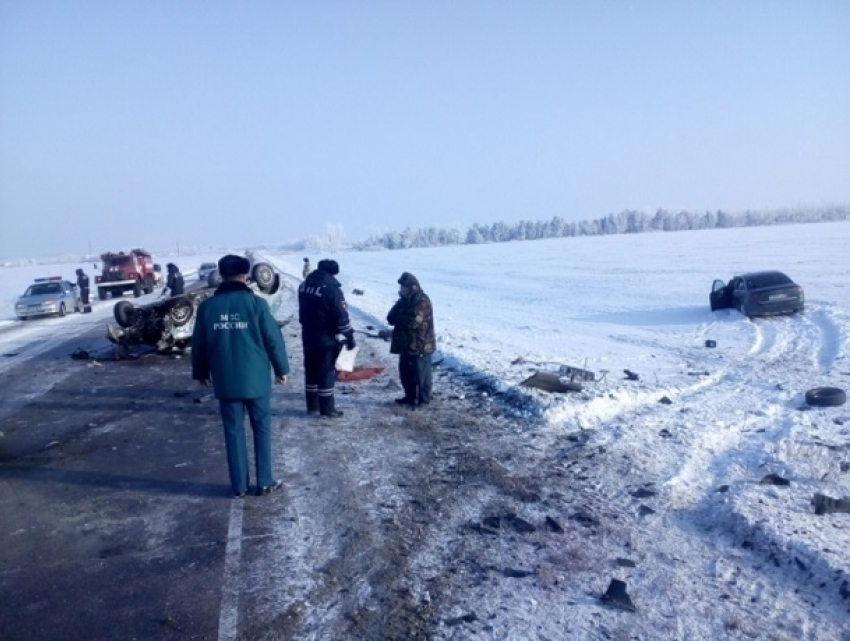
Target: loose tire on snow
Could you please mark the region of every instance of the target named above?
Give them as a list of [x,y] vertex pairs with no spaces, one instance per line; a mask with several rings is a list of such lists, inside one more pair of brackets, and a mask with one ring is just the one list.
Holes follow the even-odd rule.
[[115,319],[119,326],[125,328],[130,327],[133,323],[133,318],[134,306],[131,302],[124,300],[117,302],[113,311]]
[[846,394],[844,390],[838,388],[828,387],[819,387],[808,390],[805,395],[805,400],[808,405],[819,407],[833,407],[843,405],[846,401]]
[[168,314],[172,322],[176,326],[182,326],[189,322],[193,315],[194,309],[192,302],[187,298],[175,298],[170,303]]
[[252,279],[256,282],[260,290],[264,292],[268,292],[272,290],[275,284],[275,272],[270,264],[261,262],[254,265],[251,274]]

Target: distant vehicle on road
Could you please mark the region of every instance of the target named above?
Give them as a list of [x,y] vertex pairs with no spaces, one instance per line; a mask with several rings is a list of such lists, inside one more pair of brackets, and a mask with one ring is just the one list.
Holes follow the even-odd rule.
[[780,271],[764,271],[736,275],[727,283],[721,280],[714,280],[710,296],[710,306],[712,311],[727,308],[737,309],[747,317],[797,313],[804,311],[805,304],[804,289]]
[[202,281],[207,281],[212,273],[217,270],[217,264],[212,262],[203,262],[198,269],[198,279]]
[[17,301],[15,307],[16,315],[22,320],[40,316],[54,315],[65,316],[67,312],[72,311],[82,312],[83,306],[79,291],[75,284],[58,276],[35,279],[33,283]]

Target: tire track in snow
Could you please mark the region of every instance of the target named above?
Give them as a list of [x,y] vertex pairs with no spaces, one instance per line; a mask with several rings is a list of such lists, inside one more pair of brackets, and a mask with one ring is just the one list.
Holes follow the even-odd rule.
[[[815,546],[791,544],[765,527],[758,527],[757,549],[742,550],[742,534],[757,525],[739,511],[740,507],[717,492],[718,486],[751,487],[773,467],[759,468],[760,463],[776,461],[770,453],[771,444],[788,442],[797,416],[793,404],[812,372],[813,362],[822,371],[830,366],[840,352],[841,334],[840,325],[820,310],[809,319],[801,316],[747,321],[754,334],[749,351],[726,363],[722,370],[679,393],[674,402],[682,408],[674,414],[670,407],[646,404],[621,413],[600,431],[614,432],[608,439],[596,437],[593,442],[605,441],[609,460],[616,462],[600,485],[618,486],[621,496],[611,496],[611,503],[623,503],[625,490],[648,482],[660,489],[654,509],[664,511],[667,517],[635,523],[634,548],[652,550],[664,573],[664,550],[680,548],[683,535],[697,558],[734,558],[736,574],[733,581],[722,567],[716,571],[693,565],[694,576],[705,576],[706,585],[695,589],[705,590],[707,601],[730,592],[754,618],[798,638],[815,638],[841,619],[837,597],[801,573],[791,561],[799,558],[814,576],[828,577],[832,569]],[[825,607],[823,627],[810,625],[801,614],[817,601]],[[776,607],[777,596],[794,594],[795,608]],[[741,628],[757,632],[750,621],[740,621]],[[670,559],[674,565],[683,560]]]
[[843,345],[846,340],[839,323],[833,316],[829,307],[819,307],[806,313],[806,320],[818,328],[822,335],[820,347],[816,353],[815,364],[822,373],[827,373],[832,369],[833,365],[843,352]]

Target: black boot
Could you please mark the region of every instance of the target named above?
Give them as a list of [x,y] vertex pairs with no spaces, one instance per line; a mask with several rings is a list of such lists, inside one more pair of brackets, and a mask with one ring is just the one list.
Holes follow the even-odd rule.
[[310,415],[319,412],[319,397],[317,392],[309,391],[305,393],[307,411]]
[[343,412],[335,409],[335,398],[333,394],[325,395],[319,396],[319,408],[320,414],[324,417],[337,418],[343,416]]

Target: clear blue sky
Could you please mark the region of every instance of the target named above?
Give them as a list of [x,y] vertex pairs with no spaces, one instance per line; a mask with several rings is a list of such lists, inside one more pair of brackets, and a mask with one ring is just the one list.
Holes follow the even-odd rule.
[[306,2],[284,1],[55,1],[0,0],[0,256],[114,250],[136,246],[251,244],[281,242],[323,232],[326,224],[342,224],[349,239],[408,226],[445,226],[561,216],[569,220],[595,218],[626,209],[740,210],[850,202],[850,1],[832,1],[470,1]]

